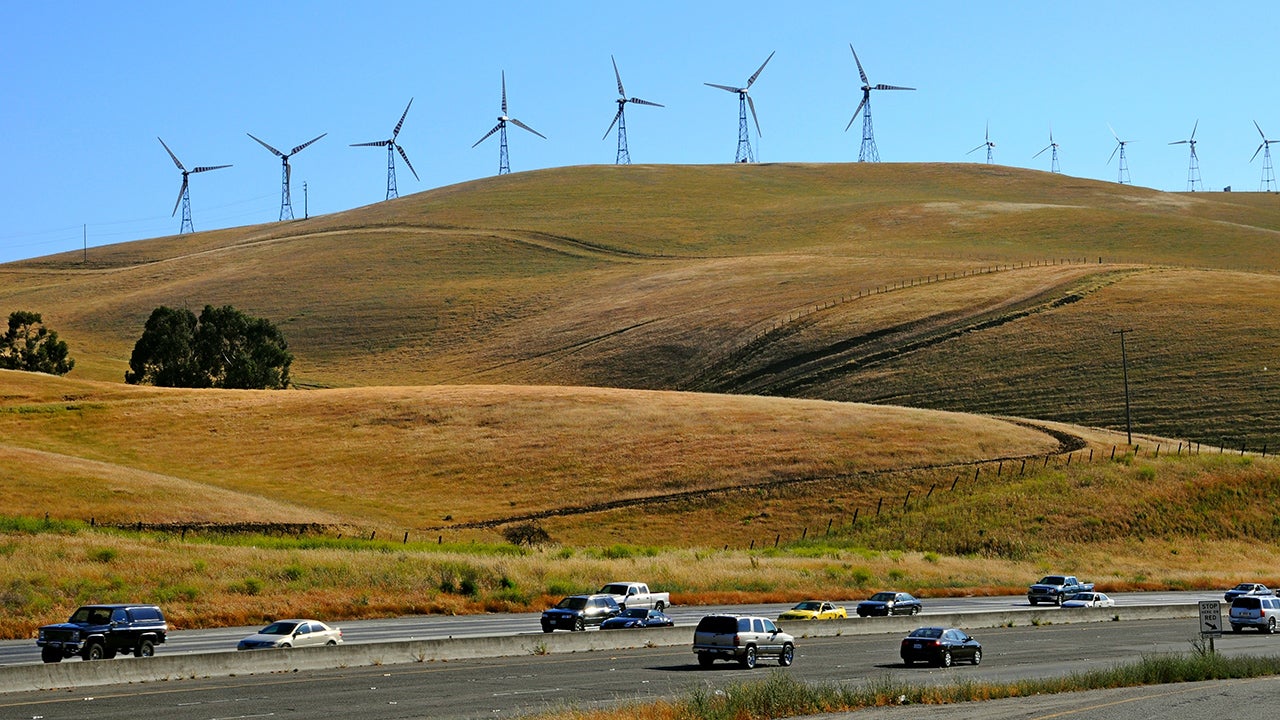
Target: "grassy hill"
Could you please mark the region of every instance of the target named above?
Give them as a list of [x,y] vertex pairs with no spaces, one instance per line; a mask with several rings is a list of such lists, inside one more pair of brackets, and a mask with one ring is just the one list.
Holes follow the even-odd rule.
[[86,265],[78,252],[0,266],[0,311],[35,310],[71,344],[79,378],[119,381],[146,316],[157,305],[231,304],[280,324],[297,355],[293,376],[303,386],[545,384],[759,393],[1018,415],[1117,428],[1124,421],[1117,329],[1128,329],[1134,422],[1144,431],[1234,446],[1280,445],[1275,349],[1279,341],[1280,197],[1247,193],[1176,194],[988,165],[579,166],[491,178],[309,220],[165,238],[93,249]]

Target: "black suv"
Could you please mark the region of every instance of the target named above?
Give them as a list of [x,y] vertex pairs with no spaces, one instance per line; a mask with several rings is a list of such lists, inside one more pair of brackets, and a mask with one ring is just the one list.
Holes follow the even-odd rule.
[[570,596],[563,599],[553,608],[544,611],[541,618],[541,625],[543,632],[549,633],[558,628],[574,631],[582,631],[589,625],[599,625],[605,620],[621,614],[621,609],[612,596],[602,594]]
[[148,657],[154,655],[154,646],[166,642],[167,624],[160,609],[153,605],[115,604],[82,606],[73,613],[67,622],[40,627],[36,644],[42,648],[42,660],[47,663],[59,662],[63,659],[78,655],[85,660],[111,659],[121,652],[131,652],[137,657]]

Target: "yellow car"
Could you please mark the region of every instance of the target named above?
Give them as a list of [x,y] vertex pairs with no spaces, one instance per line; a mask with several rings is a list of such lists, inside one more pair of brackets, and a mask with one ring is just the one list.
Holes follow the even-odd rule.
[[831,602],[825,601],[804,601],[789,610],[782,613],[778,618],[779,622],[791,620],[815,620],[842,619],[847,617],[846,609]]

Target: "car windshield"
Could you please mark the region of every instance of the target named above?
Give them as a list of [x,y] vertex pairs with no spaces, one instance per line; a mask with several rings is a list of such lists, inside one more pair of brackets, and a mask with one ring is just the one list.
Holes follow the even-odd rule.
[[896,594],[892,592],[879,592],[870,597],[870,601],[882,602],[886,602],[894,600]]
[[261,630],[259,634],[270,635],[288,635],[293,633],[298,624],[293,622],[274,622]]
[[943,628],[927,627],[925,628],[920,628],[911,633],[910,637],[927,638],[940,638],[943,633]]
[[628,586],[624,584],[609,584],[601,588],[601,593],[615,595],[628,595]]
[[1242,583],[1237,585],[1235,589],[1242,591],[1250,591],[1254,589],[1254,585],[1249,583]]
[[69,620],[70,623],[92,624],[106,624],[110,621],[111,611],[109,608],[92,607],[81,607],[73,614]]
[[1053,585],[1061,585],[1065,584],[1066,578],[1063,576],[1052,575],[1054,576],[1046,576],[1041,579],[1038,584]]
[[1080,593],[1071,596],[1067,599],[1070,601],[1088,601],[1093,599],[1093,595],[1089,593]]
[[555,606],[560,609],[581,610],[587,606],[587,598],[582,596],[571,596],[563,599]]
[[816,611],[821,609],[821,603],[813,601],[808,601],[797,604],[793,609],[798,610]]
[[635,618],[647,618],[650,610],[643,608],[629,608],[622,613],[622,617]]

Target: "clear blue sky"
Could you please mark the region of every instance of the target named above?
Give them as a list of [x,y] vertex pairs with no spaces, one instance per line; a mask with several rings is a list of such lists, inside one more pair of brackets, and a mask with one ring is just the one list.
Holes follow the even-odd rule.
[[1049,152],[1033,160],[1053,129],[1066,175],[1115,180],[1109,124],[1126,139],[1133,184],[1177,192],[1187,188],[1187,147],[1166,144],[1189,136],[1194,122],[1205,189],[1258,190],[1262,161],[1249,161],[1260,140],[1252,121],[1280,140],[1280,98],[1276,84],[1276,15],[1274,3],[1108,2],[668,2],[328,2],[53,2],[0,4],[0,143],[0,261],[80,249],[85,224],[89,247],[177,233],[181,217],[170,217],[182,178],[155,138],[160,135],[187,167],[228,163],[235,167],[192,176],[191,199],[196,230],[275,221],[279,215],[280,162],[246,135],[247,131],[284,151],[326,131],[329,135],[293,158],[294,212],[302,217],[304,180],[313,216],[377,202],[385,196],[385,151],[349,144],[387,138],[409,99],[415,99],[399,138],[422,181],[399,165],[398,183],[401,196],[497,173],[498,138],[470,147],[497,122],[500,72],[505,70],[511,114],[549,138],[509,129],[512,171],[614,162],[616,138],[600,139],[616,109],[611,53],[616,58],[627,93],[667,107],[628,106],[629,146],[635,163],[695,164],[732,162],[737,140],[737,98],[702,83],[743,84],[772,50],[777,53],[751,90],[763,131],[756,152],[761,161],[846,162],[857,160],[860,122],[844,132],[861,95],[849,43],[855,45],[872,82],[918,87],[918,91],[874,94],[877,145],[884,162],[981,162],[984,125],[989,122],[997,163],[1048,170]]

